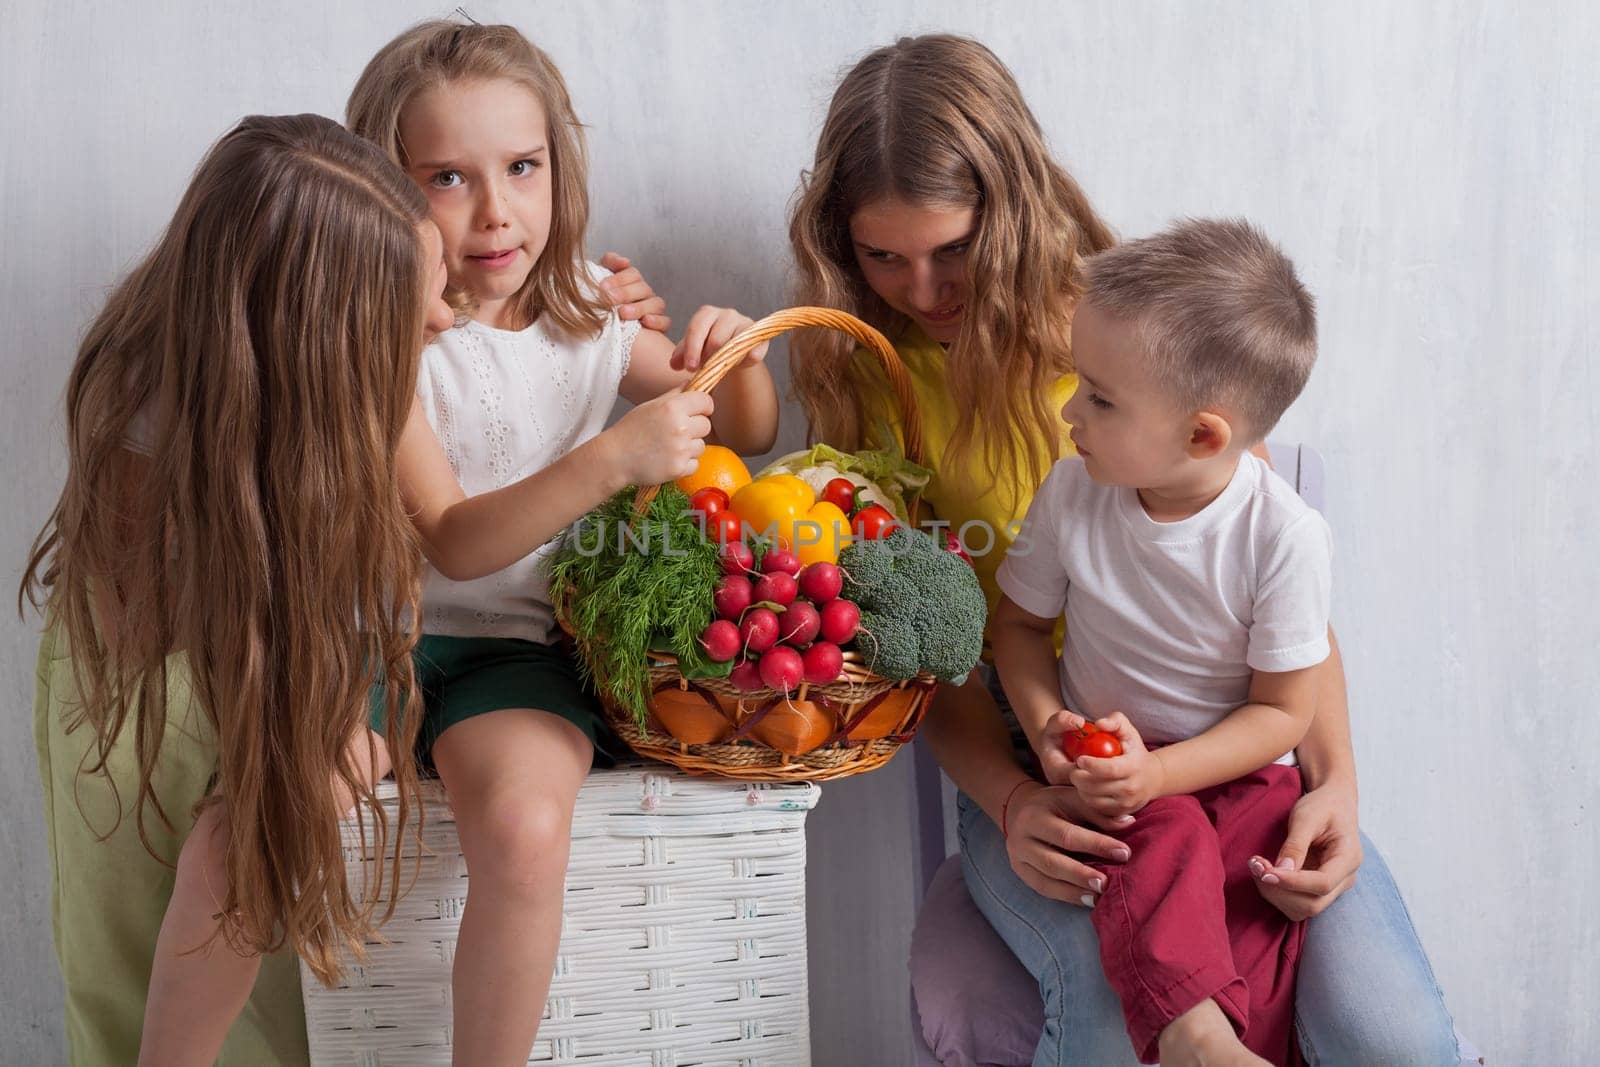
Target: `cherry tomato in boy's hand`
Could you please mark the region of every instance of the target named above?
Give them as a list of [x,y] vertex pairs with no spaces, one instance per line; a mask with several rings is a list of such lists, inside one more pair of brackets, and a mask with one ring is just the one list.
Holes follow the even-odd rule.
[[856,485],[846,478],[836,478],[829,481],[825,486],[819,498],[820,500],[834,504],[847,516],[851,514],[855,501]]
[[895,518],[888,510],[875,504],[864,507],[856,513],[852,521],[852,529],[856,536],[864,540],[874,540],[881,539],[897,525]]
[[718,543],[725,545],[741,541],[743,536],[743,523],[739,516],[730,510],[724,510],[708,519],[707,534]]
[[690,499],[691,510],[704,514],[708,520],[727,510],[729,503],[729,497],[722,489],[712,486],[707,486],[695,492]]
[[1067,758],[1075,762],[1081,756],[1088,756],[1098,758],[1112,758],[1123,754],[1123,748],[1119,738],[1114,734],[1100,729],[1091,721],[1069,732],[1063,737],[1062,748]]

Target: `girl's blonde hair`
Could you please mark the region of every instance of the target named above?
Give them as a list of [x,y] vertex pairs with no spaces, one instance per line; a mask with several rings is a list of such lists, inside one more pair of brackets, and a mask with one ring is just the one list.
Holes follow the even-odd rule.
[[[1038,484],[1060,452],[1065,430],[1048,401],[1047,386],[1071,371],[1070,316],[1083,287],[1083,259],[1115,241],[1074,180],[1052,157],[1011,73],[985,45],[956,35],[909,37],[870,53],[847,73],[833,96],[810,171],[804,173],[790,221],[790,237],[799,275],[798,302],[853,310],[893,338],[909,324],[871,291],[857,264],[849,229],[850,218],[862,206],[891,197],[913,205],[972,207],[979,217],[968,255],[968,303],[959,333],[950,351],[948,383],[957,410],[974,414],[958,424],[946,457],[930,457],[935,464],[981,455],[991,479],[1014,486],[1016,471]],[[818,438],[844,448],[860,447],[873,433],[861,404],[862,385],[849,338],[809,330],[792,341],[791,382]]]
[[63,494],[33,547],[21,590],[69,639],[80,700],[69,728],[90,727],[96,736],[82,770],[106,774],[119,738],[130,728],[139,771],[136,817],[147,849],[146,810],[172,825],[151,785],[167,726],[170,652],[186,656],[195,699],[215,726],[220,755],[213,795],[228,812],[223,937],[241,953],[292,946],[326,982],[337,976],[341,949],[359,950],[373,930],[375,897],[347,884],[334,783],[347,791],[387,845],[390,829],[351,741],[365,736],[370,686],[382,681],[401,802],[394,837],[403,836],[416,809],[417,775],[410,754],[420,722],[410,660],[420,596],[420,545],[401,502],[395,455],[412,400],[425,325],[424,292],[432,273],[416,228],[428,215],[424,196],[375,147],[319,115],[245,118],[207,153],[158,245],[114,290],[80,347],[67,390],[69,469]]
[[[506,78],[527,88],[540,101],[546,115],[553,188],[551,225],[547,245],[511,305],[522,323],[546,315],[568,333],[582,336],[594,334],[603,324],[606,311],[581,264],[589,211],[586,145],[582,125],[576,117],[564,79],[551,59],[512,26],[467,24],[435,19],[410,28],[379,50],[360,75],[347,103],[348,128],[377,145],[404,169],[410,162],[399,132],[404,109],[418,93],[452,82]],[[453,289],[449,297],[459,313],[471,313],[473,295]]]

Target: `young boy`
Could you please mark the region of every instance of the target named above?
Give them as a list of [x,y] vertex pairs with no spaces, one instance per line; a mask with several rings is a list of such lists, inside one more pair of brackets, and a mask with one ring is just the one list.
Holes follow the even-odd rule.
[[[1134,1048],[1144,1063],[1283,1063],[1297,1057],[1292,1028],[1294,968],[1304,933],[1257,894],[1246,865],[1277,847],[1302,784],[1292,754],[1315,713],[1311,669],[1327,656],[1331,541],[1325,521],[1248,449],[1262,440],[1302,389],[1316,357],[1314,303],[1281,250],[1244,222],[1192,220],[1093,257],[1072,341],[1081,385],[1062,410],[1079,456],[1058,462],[1033,501],[1017,542],[997,573],[1003,596],[992,623],[996,668],[1050,782],[1074,787],[1132,849],[1128,863],[1101,867],[1107,886],[1093,913],[1107,978],[1119,995]],[[1119,737],[1122,756],[1068,760],[1062,739],[1087,720]],[[1051,633],[1064,613],[1067,633],[1057,673]]]

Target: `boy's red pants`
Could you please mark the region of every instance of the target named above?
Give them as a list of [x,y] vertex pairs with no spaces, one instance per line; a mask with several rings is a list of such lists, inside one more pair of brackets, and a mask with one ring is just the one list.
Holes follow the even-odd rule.
[[1300,1063],[1293,1025],[1295,969],[1304,938],[1304,923],[1293,923],[1261,896],[1247,867],[1252,855],[1274,858],[1285,839],[1289,811],[1301,794],[1301,778],[1295,766],[1271,765],[1243,777],[1193,795],[1158,798],[1137,813],[1133,825],[1113,834],[1128,843],[1133,856],[1125,864],[1095,863],[1108,882],[1093,911],[1106,977],[1120,997],[1133,1047],[1143,1063],[1156,1063],[1158,1034],[1179,1015],[1210,997],[1216,999],[1249,1049],[1278,1065]]

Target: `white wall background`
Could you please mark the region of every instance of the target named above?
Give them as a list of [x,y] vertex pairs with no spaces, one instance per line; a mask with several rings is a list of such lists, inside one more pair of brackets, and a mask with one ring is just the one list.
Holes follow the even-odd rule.
[[[511,20],[555,55],[592,130],[595,253],[613,247],[636,257],[683,321],[698,302],[729,302],[758,314],[782,305],[786,284],[785,208],[839,72],[864,51],[904,33],[947,28],[980,36],[1014,68],[1056,151],[1122,234],[1144,234],[1179,213],[1244,213],[1285,243],[1320,299],[1322,364],[1278,436],[1314,442],[1329,459],[1329,504],[1340,547],[1336,611],[1350,675],[1366,825],[1388,853],[1460,1025],[1499,1063],[1590,1063],[1600,1042],[1597,790],[1600,571],[1591,554],[1600,511],[1597,344],[1600,157],[1600,14],[1589,4],[1406,3],[995,4],[897,0],[792,4],[564,2],[472,4],[479,21]],[[0,6],[0,332],[1,594],[11,589],[63,475],[61,393],[78,335],[111,281],[152,242],[205,147],[242,113],[313,110],[336,115],[365,58],[407,23],[447,11],[444,1],[352,4],[23,2]],[[816,1062],[830,1066],[905,1063],[909,1028],[904,961],[913,905],[909,767],[901,760],[881,773],[827,788],[811,832],[812,998]],[[0,1063],[63,1062],[59,987],[49,941],[48,876],[29,723],[35,625],[0,611],[0,799]],[[804,432],[791,411],[784,443]]]

